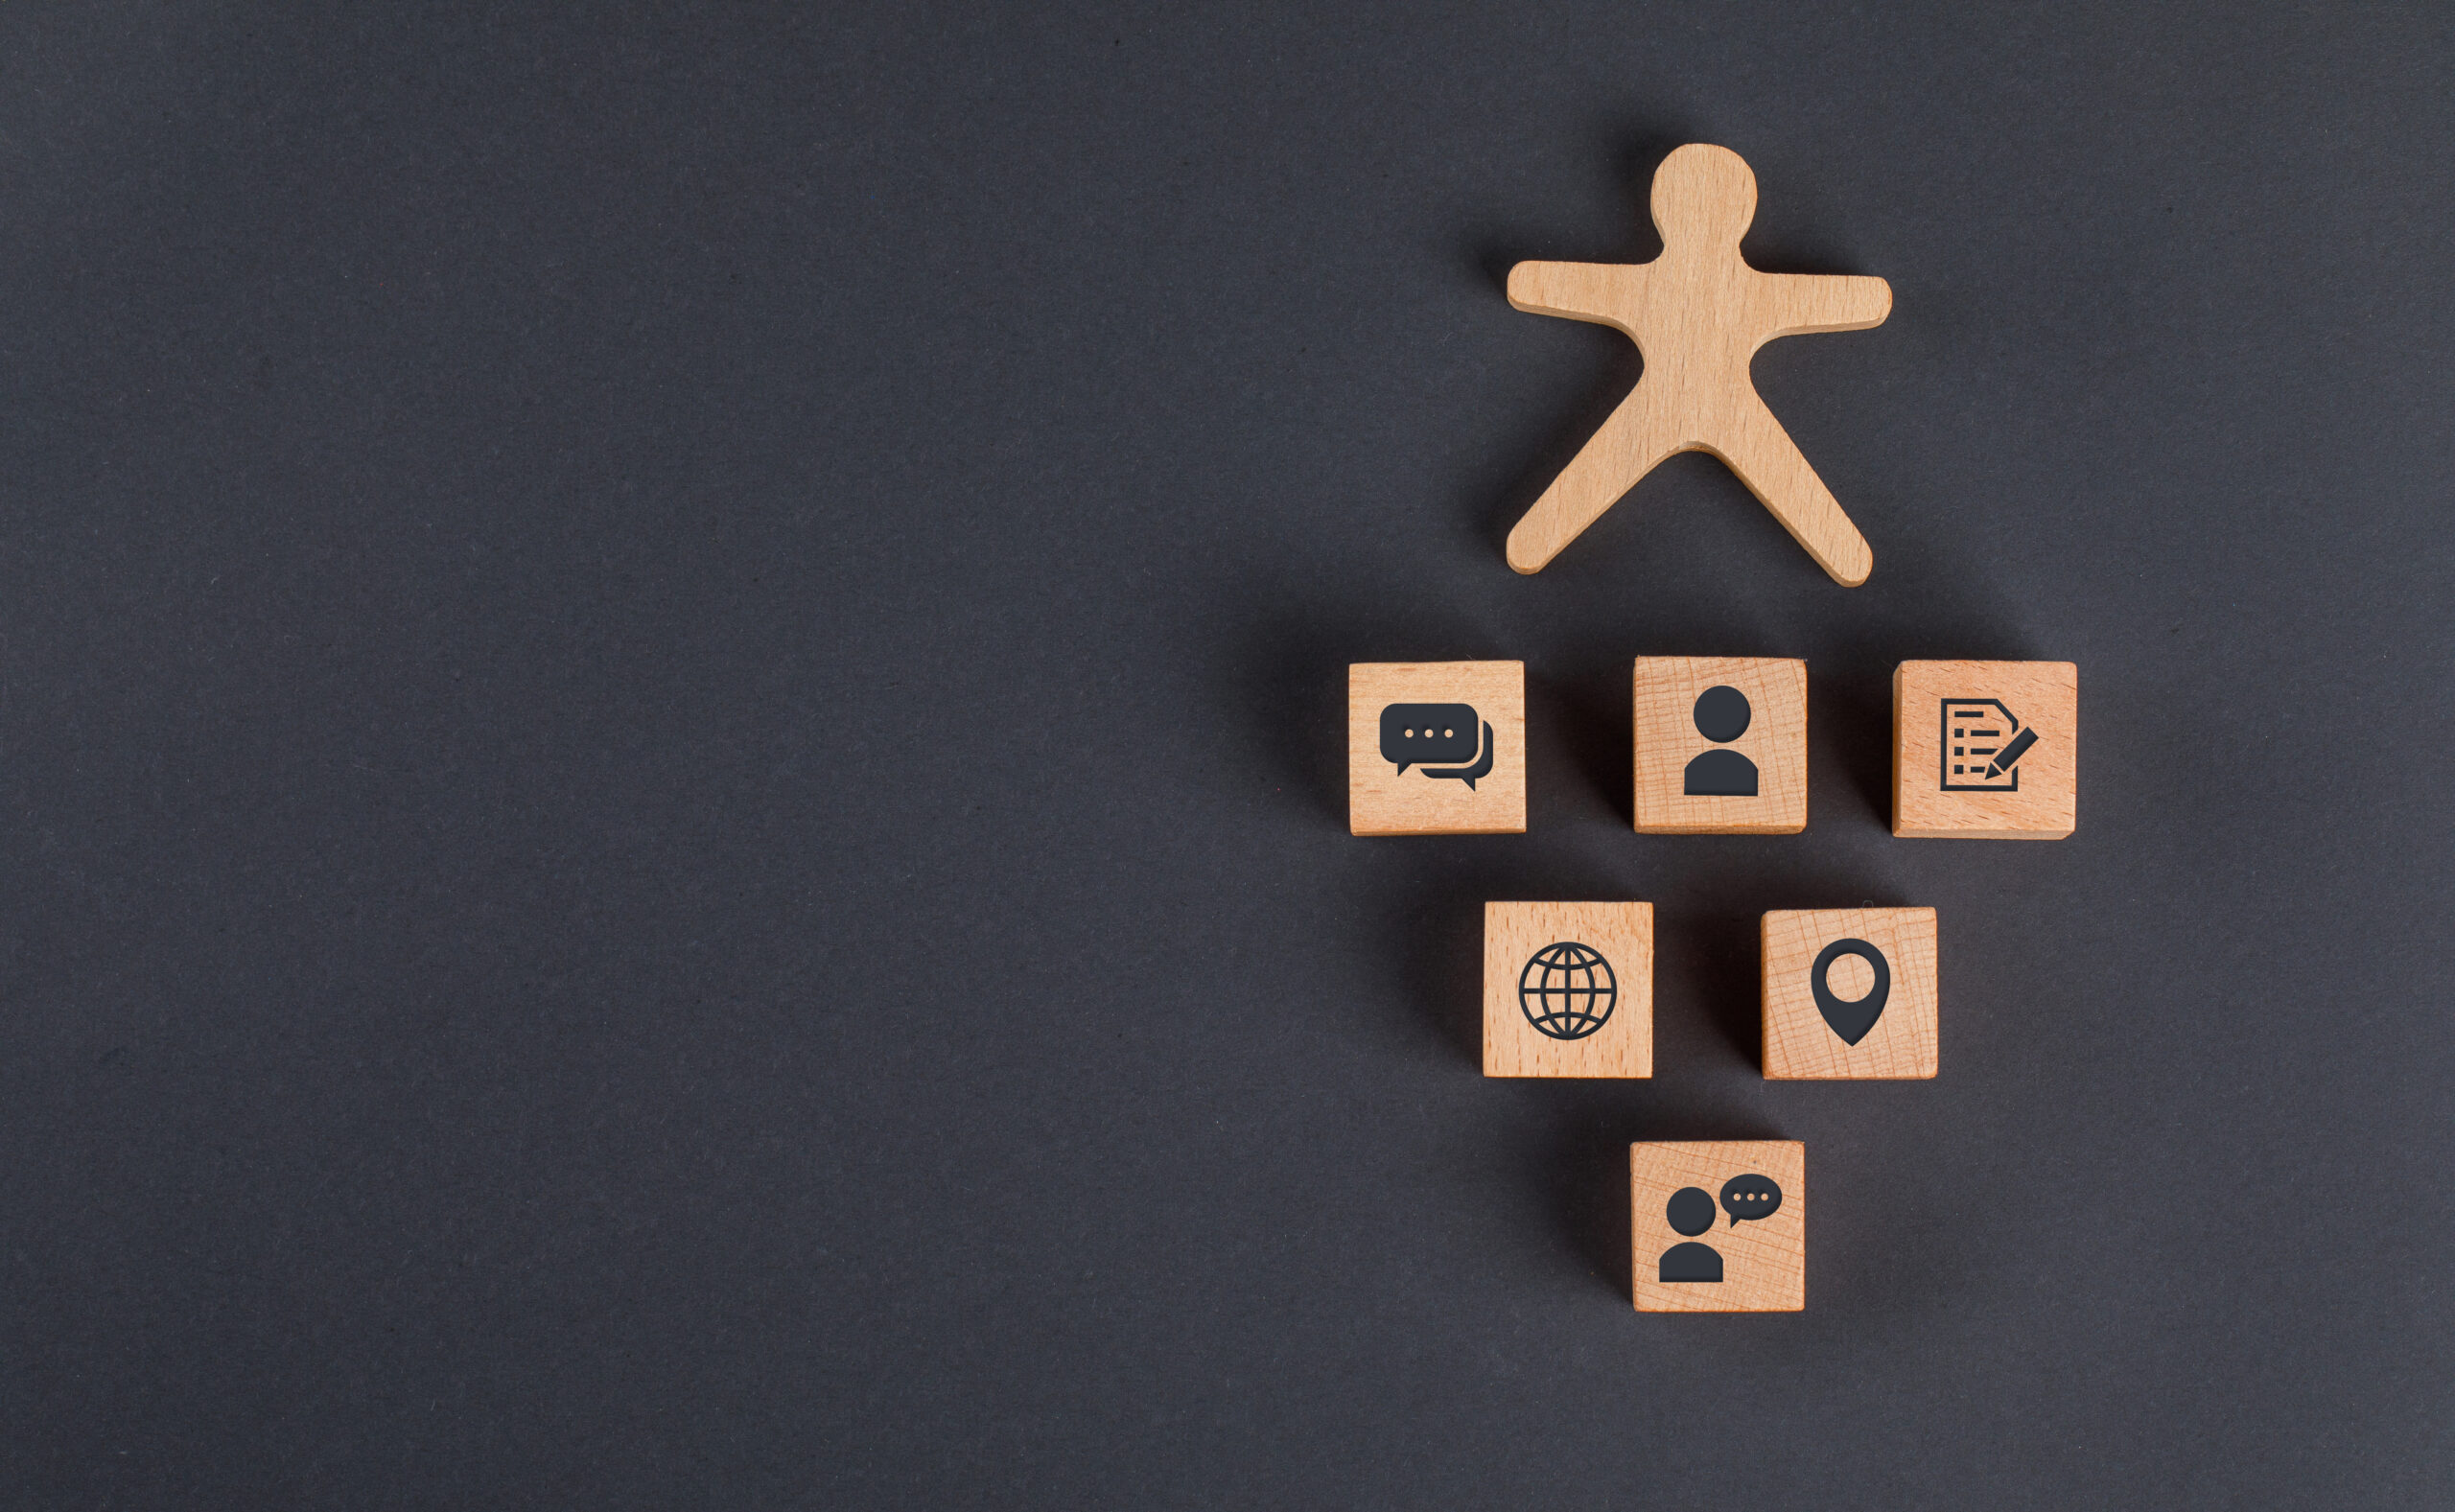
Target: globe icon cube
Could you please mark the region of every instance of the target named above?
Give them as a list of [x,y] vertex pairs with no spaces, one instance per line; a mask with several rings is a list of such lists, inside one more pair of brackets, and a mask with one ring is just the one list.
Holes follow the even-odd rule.
[[1646,902],[1490,902],[1485,905],[1484,986],[1484,1072],[1492,1077],[1648,1078],[1651,1071],[1653,938],[1652,905]]

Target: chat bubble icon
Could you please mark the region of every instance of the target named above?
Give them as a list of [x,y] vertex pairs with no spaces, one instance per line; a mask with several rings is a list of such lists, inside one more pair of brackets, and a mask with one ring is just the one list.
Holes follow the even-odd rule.
[[1771,1178],[1757,1173],[1733,1178],[1721,1187],[1719,1200],[1721,1208],[1730,1215],[1732,1226],[1743,1220],[1754,1221],[1769,1217],[1779,1210],[1783,1200],[1782,1189]]
[[1482,726],[1477,709],[1466,704],[1391,704],[1380,714],[1379,748],[1383,758],[1395,763],[1400,775],[1415,763],[1452,763],[1472,761],[1481,751]]

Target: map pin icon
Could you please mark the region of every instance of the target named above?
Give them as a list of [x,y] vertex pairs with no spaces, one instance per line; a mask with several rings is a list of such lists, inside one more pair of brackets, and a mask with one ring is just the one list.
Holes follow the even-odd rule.
[[[1890,987],[1890,973],[1887,960],[1877,947],[1859,939],[1840,939],[1824,947],[1811,968],[1811,986],[1818,1011],[1830,1029],[1848,1045],[1858,1045],[1873,1028],[1884,1010]],[[1874,983],[1865,996],[1855,1002],[1845,1002],[1833,993],[1827,983],[1829,968],[1842,956],[1857,956],[1873,968]]]

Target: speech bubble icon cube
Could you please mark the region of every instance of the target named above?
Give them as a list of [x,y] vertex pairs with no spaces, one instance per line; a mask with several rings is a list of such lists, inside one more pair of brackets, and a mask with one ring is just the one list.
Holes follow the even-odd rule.
[[1799,1312],[1805,1305],[1806,1220],[1805,1146],[1786,1141],[1637,1143],[1629,1148],[1634,1304],[1640,1312]]
[[1360,835],[1523,833],[1526,822],[1525,681],[1522,662],[1357,663],[1349,667],[1349,781],[1351,832]]

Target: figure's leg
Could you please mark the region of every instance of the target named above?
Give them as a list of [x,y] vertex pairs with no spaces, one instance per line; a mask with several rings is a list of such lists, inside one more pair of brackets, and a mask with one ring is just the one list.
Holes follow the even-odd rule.
[[1536,572],[1659,463],[1691,444],[1651,401],[1643,379],[1510,531],[1507,545],[1508,566],[1520,573]]
[[1748,407],[1704,440],[1704,449],[1720,457],[1822,568],[1836,581],[1847,587],[1864,583],[1872,569],[1872,549],[1769,410],[1751,391]]

